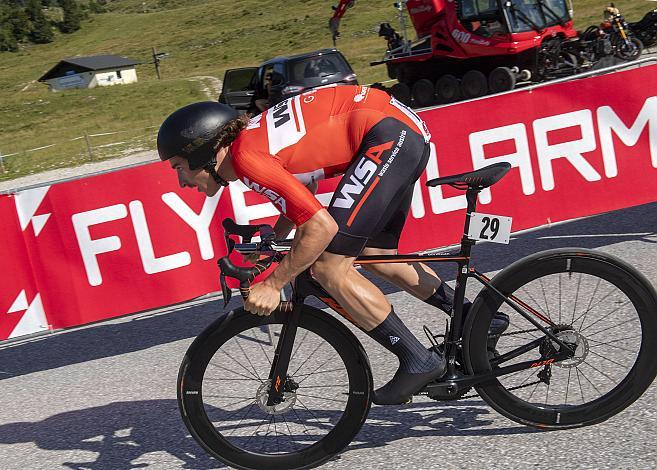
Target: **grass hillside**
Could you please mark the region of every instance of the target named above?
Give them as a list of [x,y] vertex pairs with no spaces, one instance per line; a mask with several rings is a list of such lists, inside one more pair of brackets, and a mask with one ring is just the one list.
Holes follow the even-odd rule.
[[[29,45],[17,53],[0,53],[0,155],[10,155],[3,159],[4,169],[0,168],[0,180],[90,160],[86,142],[92,146],[92,159],[115,158],[136,149],[154,148],[154,136],[159,124],[166,115],[183,104],[207,98],[210,83],[204,76],[222,78],[226,68],[255,65],[270,57],[333,46],[327,24],[331,14],[332,0],[259,0],[226,1],[222,0],[114,0],[108,4],[109,12],[93,16],[83,23],[81,30],[69,35],[58,35],[53,43],[44,45]],[[384,67],[369,67],[369,62],[380,58],[384,51],[385,41],[377,36],[376,28],[380,22],[389,22],[397,28],[396,10],[392,8],[392,0],[360,0],[343,18],[338,46],[358,73],[360,83],[367,83],[386,79]],[[131,85],[69,91],[53,93],[36,80],[65,56],[116,54],[144,62],[137,69],[139,82]],[[605,2],[590,0],[574,0],[576,26],[582,28],[600,21]],[[628,19],[636,20],[655,5],[641,0],[624,0],[615,2]],[[170,54],[162,63],[162,80],[157,80],[154,67],[150,62],[151,47]]]

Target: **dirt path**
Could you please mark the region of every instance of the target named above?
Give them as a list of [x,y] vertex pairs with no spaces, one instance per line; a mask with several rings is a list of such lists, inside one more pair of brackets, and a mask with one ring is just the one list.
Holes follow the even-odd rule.
[[194,77],[190,77],[189,80],[196,81],[200,82],[202,91],[205,93],[208,98],[212,100],[216,100],[221,92],[222,88],[222,81],[217,78],[213,76],[196,76]]
[[104,160],[105,161],[87,163],[79,166],[61,168],[44,172],[29,175],[5,181],[0,181],[0,193],[7,192],[14,192],[20,189],[45,184],[50,184],[114,170],[124,167],[131,166],[137,164],[158,161],[157,152],[153,150],[139,152],[132,155],[120,158]]

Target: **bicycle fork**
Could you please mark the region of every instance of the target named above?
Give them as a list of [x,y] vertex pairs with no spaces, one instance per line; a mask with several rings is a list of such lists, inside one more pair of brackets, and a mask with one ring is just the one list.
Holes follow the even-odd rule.
[[273,406],[281,403],[284,399],[284,392],[293,390],[294,384],[289,383],[287,376],[289,364],[290,362],[303,302],[295,296],[291,304],[292,306],[291,314],[287,316],[284,324],[283,324],[272,362],[269,376],[270,388],[268,393],[267,406]]

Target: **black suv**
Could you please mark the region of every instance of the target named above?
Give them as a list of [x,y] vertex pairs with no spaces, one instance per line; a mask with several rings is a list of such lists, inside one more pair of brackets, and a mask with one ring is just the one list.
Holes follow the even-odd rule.
[[256,101],[260,100],[267,101],[267,105],[271,106],[283,100],[309,89],[336,83],[343,84],[357,85],[356,75],[344,56],[337,49],[324,49],[287,57],[277,57],[266,61],[258,67],[251,67],[227,70],[224,75],[223,88],[218,101],[229,105],[238,110],[255,114],[260,112],[256,105]]

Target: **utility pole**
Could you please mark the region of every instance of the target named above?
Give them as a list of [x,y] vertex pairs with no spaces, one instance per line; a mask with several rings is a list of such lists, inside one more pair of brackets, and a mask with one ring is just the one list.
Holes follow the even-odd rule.
[[94,159],[94,157],[92,152],[92,148],[89,137],[88,133],[85,130],[84,135],[84,136],[88,153],[90,160],[93,161]]
[[160,66],[160,61],[169,55],[169,54],[165,52],[161,52],[159,53],[157,52],[155,47],[152,47],[152,54],[153,62],[155,66],[156,73],[158,80],[161,79]]
[[157,54],[156,49],[155,47],[152,47],[152,51],[153,61],[155,65],[156,74],[159,81],[160,78],[161,80],[160,67],[160,60]]

